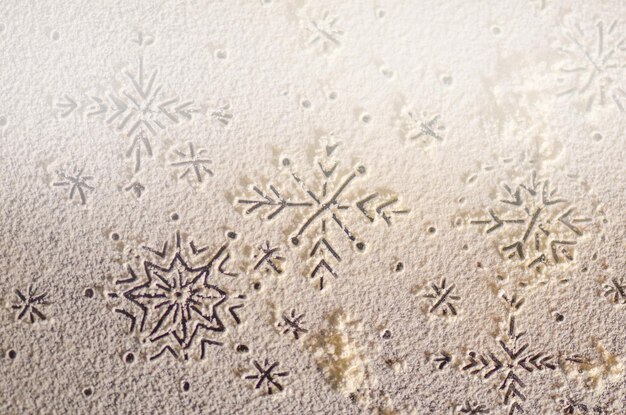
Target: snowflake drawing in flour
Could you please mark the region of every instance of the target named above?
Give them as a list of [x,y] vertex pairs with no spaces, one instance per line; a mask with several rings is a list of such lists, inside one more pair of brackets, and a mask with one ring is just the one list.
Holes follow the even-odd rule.
[[295,170],[290,159],[286,158],[282,160],[284,179],[280,184],[268,184],[265,190],[259,185],[252,186],[248,196],[237,198],[236,203],[244,208],[246,214],[259,213],[268,221],[273,221],[286,212],[292,211],[298,219],[289,239],[292,245],[306,251],[307,262],[311,264],[310,278],[318,281],[320,290],[324,288],[327,277],[338,278],[335,267],[342,261],[342,255],[336,243],[336,235],[341,235],[351,243],[360,252],[364,251],[366,245],[353,233],[350,221],[359,216],[365,219],[364,223],[373,223],[379,219],[391,226],[397,215],[407,214],[409,210],[401,206],[398,196],[391,194],[383,194],[376,191],[364,191],[363,183],[366,172],[365,166],[358,165],[345,170],[340,168],[340,162],[335,159],[339,145],[329,138],[322,146],[309,173],[305,176]]
[[300,24],[308,34],[308,38],[307,43],[312,47],[321,47],[322,52],[327,53],[341,46],[341,38],[344,34],[344,31],[337,26],[338,17],[332,16],[329,11],[324,11],[319,18],[310,18],[302,17],[300,20]]
[[42,320],[46,320],[47,317],[43,314],[42,309],[50,304],[47,300],[47,294],[37,294],[35,289],[30,285],[27,290],[23,292],[18,289],[15,290],[16,302],[12,304],[12,309],[17,310],[17,319],[21,320],[26,317],[23,321],[30,321],[30,323],[34,323],[37,319]]
[[274,389],[282,391],[284,387],[279,381],[281,377],[286,377],[289,375],[289,371],[278,371],[277,369],[280,363],[276,362],[270,364],[268,359],[266,359],[262,365],[256,360],[252,362],[256,372],[245,376],[244,378],[255,382],[254,388],[259,389],[265,387],[268,395],[274,394]]
[[108,294],[111,299],[120,301],[114,311],[128,319],[130,324],[130,332],[138,335],[142,342],[153,346],[155,352],[149,359],[153,360],[168,355],[178,358],[188,359],[191,354],[204,358],[207,347],[223,345],[218,339],[229,323],[240,324],[240,319],[236,311],[242,307],[243,295],[230,295],[224,285],[230,285],[218,277],[226,276],[230,280],[238,275],[226,270],[229,257],[227,243],[213,253],[208,247],[198,248],[193,241],[183,244],[181,236],[177,232],[173,247],[167,241],[160,250],[147,247],[143,247],[144,252],[155,259],[142,259],[141,264],[141,272],[128,265],[128,277],[115,282],[117,290]]
[[619,111],[624,112],[626,104],[626,37],[622,28],[617,20],[607,23],[599,19],[594,25],[583,26],[577,23],[564,30],[564,40],[559,50],[565,55],[565,62],[560,68],[562,75],[558,80],[566,86],[559,94],[565,96],[576,96],[584,102],[587,111],[591,110],[594,105],[604,106],[608,104],[614,105]]
[[[507,317],[493,347],[484,351],[469,350],[465,359],[459,368],[462,372],[480,379],[490,387],[497,388],[502,399],[503,413],[514,415],[526,413],[525,406],[534,400],[527,396],[526,388],[531,388],[537,382],[536,377],[545,377],[548,372],[556,370],[559,362],[555,355],[549,352],[534,348],[528,339],[529,335],[526,331],[520,332],[517,327],[517,314],[524,301],[515,295],[509,297],[503,294],[502,298],[507,308]],[[481,411],[476,411],[477,407],[473,407],[468,404],[464,413],[487,413],[486,407],[480,405]],[[451,355],[446,354],[446,363],[452,359]],[[446,365],[439,365],[439,370],[443,369]]]
[[446,128],[442,123],[440,115],[436,114],[430,114],[425,111],[420,113],[408,105],[404,105],[400,110],[396,120],[396,124],[401,138],[414,143],[421,147],[426,147],[432,143],[443,141]]
[[[165,130],[168,125],[175,125],[192,119],[192,115],[201,111],[195,105],[193,100],[188,100],[167,91],[164,84],[159,77],[159,71],[156,67],[148,69],[145,63],[143,53],[137,57],[137,64],[122,71],[122,78],[116,82],[121,86],[109,90],[103,93],[90,95],[88,101],[79,105],[79,101],[67,95],[55,105],[61,110],[60,118],[66,118],[79,108],[84,110],[87,117],[99,118],[107,125],[119,132],[129,137],[131,143],[126,152],[127,157],[133,158],[135,166],[135,173],[140,170],[142,157],[152,156],[152,140],[160,130]],[[142,47],[148,46],[153,43],[153,38],[144,36],[140,33],[138,38],[132,41]]]
[[587,223],[592,222],[591,218],[578,214],[575,207],[567,200],[558,196],[556,188],[551,187],[550,181],[546,179],[538,179],[534,171],[528,181],[514,185],[504,184],[500,197],[493,206],[487,209],[487,214],[482,218],[470,220],[470,223],[482,227],[486,235],[496,237],[502,254],[512,260],[522,261],[526,267],[541,272],[545,267],[574,260],[573,250],[579,237],[583,235]]
[[181,179],[187,176],[193,176],[198,183],[202,183],[204,176],[213,176],[213,171],[207,167],[212,162],[206,157],[209,152],[205,149],[195,149],[193,143],[189,142],[188,145],[188,152],[186,153],[180,150],[175,150],[174,152],[178,159],[170,164],[171,166],[181,170],[183,172],[178,176]]
[[88,183],[93,180],[93,176],[83,174],[84,168],[79,168],[74,166],[70,168],[63,167],[57,170],[56,173],[58,180],[52,183],[53,186],[58,187],[63,187],[69,189],[68,195],[70,200],[78,199],[82,205],[85,205],[87,201],[87,193],[95,190],[95,188]]

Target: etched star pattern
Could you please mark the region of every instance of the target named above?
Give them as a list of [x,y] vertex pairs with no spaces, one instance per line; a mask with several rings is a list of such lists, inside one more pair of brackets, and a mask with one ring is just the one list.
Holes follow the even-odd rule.
[[[112,298],[120,298],[126,302],[113,310],[130,320],[130,332],[138,334],[143,342],[154,345],[159,351],[149,358],[153,360],[166,355],[187,359],[194,350],[199,349],[203,359],[207,345],[223,345],[214,338],[225,330],[224,316],[227,311],[237,325],[241,322],[236,311],[244,306],[238,302],[246,296],[230,296],[222,289],[211,282],[215,279],[213,265],[219,264],[216,271],[230,277],[236,277],[236,274],[227,272],[224,267],[229,258],[224,246],[209,260],[198,266],[191,266],[183,254],[180,235],[176,233],[176,248],[170,260],[163,265],[147,260],[142,261],[143,274],[140,278],[130,265],[128,269],[129,277],[115,283],[123,289],[108,294]],[[161,251],[143,247],[159,258],[167,258],[168,245],[166,242]],[[193,254],[202,255],[208,248],[198,248],[190,241],[189,246]]]

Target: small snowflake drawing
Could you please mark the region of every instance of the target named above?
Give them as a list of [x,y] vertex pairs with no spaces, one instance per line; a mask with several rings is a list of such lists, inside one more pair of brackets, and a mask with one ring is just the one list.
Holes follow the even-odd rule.
[[612,278],[611,281],[603,286],[604,290],[604,296],[610,299],[613,304],[626,304],[626,282],[624,279]]
[[202,184],[204,175],[213,176],[213,171],[207,167],[212,161],[204,156],[209,152],[205,149],[196,150],[191,142],[188,145],[189,150],[187,154],[178,150],[173,151],[181,160],[174,162],[170,165],[183,171],[178,178],[184,178],[192,172],[198,182]]
[[15,290],[15,294],[18,300],[11,306],[15,310],[19,310],[17,317],[20,320],[27,316],[30,323],[34,323],[37,319],[46,320],[46,317],[40,309],[50,304],[46,299],[47,295],[45,293],[37,295],[35,290],[31,285],[25,293],[23,293],[18,289]]
[[283,334],[292,333],[297,341],[302,333],[306,333],[309,331],[302,326],[305,324],[304,317],[306,316],[303,314],[297,314],[295,310],[291,310],[290,315],[282,314],[282,321],[278,323],[278,327],[283,328]]
[[52,186],[64,187],[69,188],[69,199],[72,200],[77,196],[81,204],[85,205],[87,200],[87,192],[92,192],[95,188],[88,183],[89,181],[93,180],[93,176],[83,175],[84,167],[80,169],[74,167],[67,171],[66,169],[62,168],[56,171],[58,177],[58,181],[54,182]]
[[324,11],[320,17],[315,19],[311,18],[301,18],[301,24],[309,34],[308,40],[308,44],[314,47],[321,46],[321,49],[325,54],[341,46],[341,38],[345,32],[337,26],[338,18],[333,16],[328,11]]
[[489,411],[486,407],[486,406],[479,404],[475,402],[466,401],[459,411],[460,414],[469,415],[474,415],[485,414],[489,413]]
[[442,278],[441,282],[438,286],[435,282],[430,285],[432,293],[424,295],[425,298],[428,298],[433,300],[432,304],[429,310],[430,313],[439,313],[443,316],[451,315],[456,317],[457,313],[457,310],[453,303],[460,300],[460,296],[453,294],[455,287],[454,283],[448,286],[445,278]]
[[283,271],[280,267],[280,263],[285,258],[277,254],[281,249],[276,247],[271,247],[269,241],[265,241],[265,245],[259,246],[260,253],[254,256],[259,259],[254,266],[254,270],[258,270],[265,266],[268,271],[271,269],[278,274],[282,274]]
[[268,359],[265,360],[263,365],[259,364],[256,360],[252,362],[257,372],[257,373],[245,376],[245,379],[256,381],[255,385],[255,389],[258,389],[265,385],[267,389],[268,394],[273,394],[273,387],[279,391],[283,391],[283,387],[279,382],[277,378],[289,376],[289,371],[275,372],[279,364],[278,362],[270,364]]
[[419,113],[407,105],[404,105],[400,111],[396,121],[401,137],[410,142],[417,143],[418,146],[425,147],[434,142],[440,142],[444,140],[444,136],[446,129],[441,120],[440,115],[436,114],[432,115],[426,112]]

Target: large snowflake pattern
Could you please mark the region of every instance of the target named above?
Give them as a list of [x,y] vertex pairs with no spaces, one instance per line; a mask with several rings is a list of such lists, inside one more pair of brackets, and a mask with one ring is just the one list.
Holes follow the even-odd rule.
[[[503,293],[501,297],[507,309],[507,317],[500,334],[496,339],[496,349],[479,352],[469,349],[466,358],[462,359],[457,368],[463,372],[481,379],[488,383],[493,384],[501,394],[502,404],[506,409],[502,412],[511,415],[527,413],[525,407],[531,400],[526,394],[525,389],[533,382],[532,375],[557,370],[560,363],[554,355],[546,351],[534,350],[530,343],[525,340],[527,333],[517,330],[516,315],[525,301],[516,295],[509,296]],[[443,370],[453,359],[453,355],[447,352],[440,352],[441,357],[432,360],[439,370]],[[460,413],[488,413],[484,405],[471,405],[467,403],[465,409]]]
[[612,104],[622,112],[625,112],[626,98],[626,85],[624,80],[626,73],[626,39],[623,35],[619,22],[615,20],[609,23],[599,20],[591,27],[584,27],[577,23],[564,31],[565,40],[560,50],[566,57],[566,61],[560,68],[563,77],[558,79],[566,85],[564,90],[560,91],[558,95],[571,96],[578,95],[585,103],[586,110],[590,110],[595,105],[603,106],[607,104]]
[[366,173],[365,167],[360,165],[344,171],[339,170],[339,161],[334,160],[338,145],[328,137],[315,161],[315,171],[309,179],[294,170],[291,160],[287,158],[282,160],[282,165],[288,172],[289,180],[292,184],[289,194],[270,183],[266,192],[256,185],[252,187],[252,196],[239,198],[236,203],[245,207],[245,213],[263,212],[264,217],[271,221],[287,210],[297,211],[302,218],[288,240],[295,246],[303,247],[303,241],[308,240],[308,259],[313,264],[309,276],[313,279],[318,279],[320,289],[324,289],[325,277],[338,277],[335,267],[341,260],[341,254],[331,240],[331,227],[340,233],[360,251],[365,251],[365,243],[358,239],[347,220],[360,213],[370,224],[381,218],[387,225],[391,225],[396,215],[407,214],[409,210],[400,206],[398,197],[391,194],[383,195],[376,191],[363,193],[366,197],[359,197],[355,190],[356,184]]
[[[143,275],[139,274],[129,265],[128,269],[129,277],[115,282],[122,289],[109,293],[109,297],[126,300],[125,304],[114,309],[130,321],[130,331],[138,334],[144,343],[157,345],[157,353],[149,358],[153,360],[167,354],[180,358],[187,359],[194,347],[200,349],[200,358],[204,358],[206,346],[223,344],[214,338],[225,330],[225,317],[229,315],[236,324],[240,322],[236,310],[244,305],[239,302],[246,296],[236,296],[232,298],[226,291],[215,284],[216,273],[232,277],[237,275],[225,270],[229,256],[226,252],[227,245],[222,246],[213,256],[207,259],[208,248],[197,248],[192,241],[187,244],[188,249],[184,249],[179,232],[175,239],[175,248],[171,250],[166,242],[161,250],[143,247],[159,259],[159,263],[146,260],[142,262]],[[194,266],[185,257],[188,251],[194,262],[201,265]]]
[[[159,78],[159,70],[155,68],[147,69],[143,54],[139,54],[137,67],[130,67],[122,72],[123,78],[117,82],[120,87],[110,89],[104,93],[91,94],[87,103],[67,95],[56,104],[62,118],[66,118],[77,110],[82,110],[87,117],[97,117],[102,119],[105,124],[130,138],[131,143],[126,152],[127,157],[134,159],[135,173],[140,170],[142,157],[152,156],[152,138],[156,136],[159,131],[165,130],[167,126],[191,120],[193,115],[201,111],[195,104],[193,100],[185,100],[176,95],[166,92],[164,85]],[[139,32],[139,38],[133,41],[143,48],[152,44],[154,39]]]
[[486,236],[497,232],[506,233],[497,240],[502,254],[510,259],[516,259],[523,262],[529,268],[540,272],[546,267],[575,259],[573,249],[584,232],[584,225],[592,221],[589,217],[577,215],[575,208],[569,201],[558,196],[556,188],[551,187],[549,180],[540,180],[534,171],[529,181],[515,185],[504,184],[502,198],[498,200],[498,208],[489,208],[487,217],[471,220],[471,224],[482,226]]

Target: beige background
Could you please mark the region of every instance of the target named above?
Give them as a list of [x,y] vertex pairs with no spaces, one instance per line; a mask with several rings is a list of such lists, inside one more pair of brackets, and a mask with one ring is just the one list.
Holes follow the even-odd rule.
[[[624,307],[624,187],[626,80],[626,6],[621,1],[317,1],[248,0],[240,1],[5,2],[0,14],[0,161],[1,252],[0,413],[280,413],[519,414],[626,414]],[[181,237],[181,255],[189,266],[203,267],[222,245],[227,249],[212,265],[208,280],[228,298],[214,310],[226,329],[195,336],[185,351],[170,333],[155,341],[116,309],[139,315],[140,309],[122,295],[135,284],[115,284],[135,272],[142,283],[149,277],[145,262],[167,269],[174,259],[176,231]],[[286,208],[269,220],[278,203],[245,213],[252,205],[240,201],[260,199],[253,186],[275,203],[280,202],[270,185],[287,201],[308,204]],[[261,365],[279,363],[272,373],[283,390],[256,385],[254,360]],[[293,311],[305,315],[299,339],[279,325]],[[278,250],[278,272],[266,264],[255,268],[265,243]],[[291,239],[318,208],[324,207],[294,245]],[[514,242],[522,242],[524,258],[508,258]],[[203,338],[221,342],[201,356]],[[189,162],[191,142],[198,157],[197,173]],[[148,323],[155,325],[162,309],[150,308]],[[189,242],[209,249],[197,256],[190,252]],[[162,259],[142,247],[161,249],[169,241]],[[177,358],[168,353],[150,360],[168,344]],[[335,199],[331,197],[354,172],[354,177]],[[333,247],[323,246],[310,255],[322,237]],[[329,266],[310,277],[322,259]],[[236,304],[240,324],[227,310]],[[72,191],[78,172],[84,180]]]

